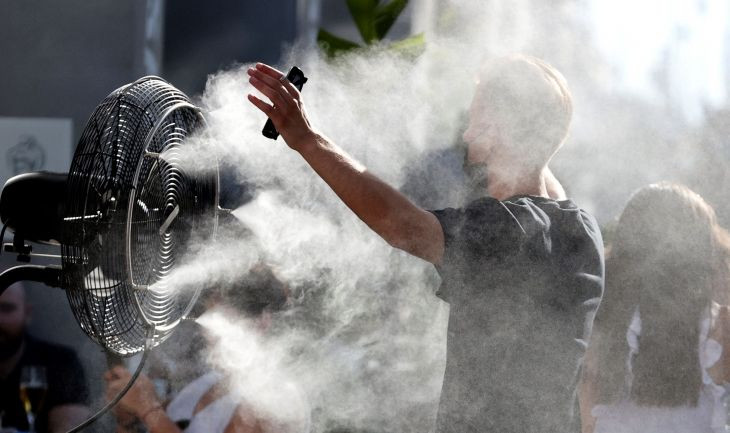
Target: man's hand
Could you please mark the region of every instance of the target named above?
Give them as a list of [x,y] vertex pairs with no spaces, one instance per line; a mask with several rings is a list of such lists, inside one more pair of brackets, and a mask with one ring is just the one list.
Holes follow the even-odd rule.
[[293,149],[299,151],[307,143],[312,141],[315,135],[307,118],[299,91],[286,77],[281,71],[264,64],[258,63],[253,67],[248,69],[249,81],[252,85],[269,99],[271,103],[265,102],[250,93],[247,98],[258,108],[271,119],[274,125],[289,146]]
[[[157,397],[154,386],[150,380],[143,374],[141,374],[126,394],[115,407],[115,413],[121,418],[129,418],[130,415],[140,419],[150,411],[156,408],[162,408],[162,404]],[[103,375],[107,385],[105,394],[108,402],[114,398],[130,380],[131,374],[127,369],[121,366],[115,366]]]

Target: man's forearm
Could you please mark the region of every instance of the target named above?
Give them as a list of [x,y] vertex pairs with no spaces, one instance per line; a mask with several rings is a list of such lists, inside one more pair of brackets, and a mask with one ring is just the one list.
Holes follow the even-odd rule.
[[300,153],[316,172],[354,213],[374,231],[393,246],[434,263],[440,262],[444,247],[443,232],[435,216],[417,207],[399,192],[380,180],[326,138],[314,132],[306,115],[299,91],[286,79],[283,73],[267,65],[258,63],[247,71],[250,77],[249,82],[270,100],[270,104],[251,94],[247,95],[249,101],[270,118],[288,145]]
[[[439,261],[443,243],[438,249],[438,235],[442,236],[438,223],[432,215],[416,206],[405,196],[366,170],[364,166],[352,158],[328,139],[318,134],[313,134],[296,149],[315,171],[356,215],[389,244],[432,262]],[[440,231],[431,239],[423,239],[423,235],[427,235],[436,229]]]
[[388,242],[392,244],[399,233],[396,227],[398,214],[415,207],[406,197],[367,171],[365,167],[351,157],[329,140],[319,135],[312,135],[311,139],[301,146],[299,152],[307,162],[349,208],[365,223]]

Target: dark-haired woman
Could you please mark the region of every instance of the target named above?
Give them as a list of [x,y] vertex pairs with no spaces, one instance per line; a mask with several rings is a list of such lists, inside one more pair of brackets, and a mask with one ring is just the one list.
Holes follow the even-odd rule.
[[642,188],[631,197],[619,220],[614,239],[608,252],[604,298],[595,318],[592,338],[586,356],[581,389],[581,411],[584,433],[672,433],[708,433],[725,432],[726,413],[722,401],[725,392],[722,385],[730,379],[730,358],[724,352],[730,351],[730,346],[723,347],[729,330],[728,310],[712,300],[726,301],[728,285],[727,233],[718,226],[713,209],[697,194],[680,185],[661,183]]

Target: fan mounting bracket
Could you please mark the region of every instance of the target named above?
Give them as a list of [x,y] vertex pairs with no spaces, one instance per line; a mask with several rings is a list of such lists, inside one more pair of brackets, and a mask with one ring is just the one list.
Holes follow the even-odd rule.
[[13,236],[13,243],[3,243],[3,251],[5,252],[18,254],[17,261],[26,263],[30,262],[32,250],[32,245],[25,243],[25,239],[19,232],[15,232]]

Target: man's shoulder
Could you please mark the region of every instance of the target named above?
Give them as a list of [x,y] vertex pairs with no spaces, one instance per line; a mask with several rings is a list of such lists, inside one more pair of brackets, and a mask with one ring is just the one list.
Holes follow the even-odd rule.
[[[569,246],[574,250],[599,250],[603,248],[603,242],[597,221],[590,213],[576,205],[573,200],[555,200],[549,198],[525,195],[511,197],[501,201],[492,197],[483,197],[472,201],[461,207],[433,211],[442,226],[447,251],[458,244],[458,249],[472,250],[477,253],[500,252],[519,252],[522,244],[530,244],[534,249],[540,245],[550,249],[550,243],[556,241]],[[495,254],[476,254],[480,257],[492,256]]]
[[553,213],[567,212],[565,213],[584,212],[572,199],[555,200],[555,199],[530,195],[517,195],[501,200],[490,196],[486,196],[475,199],[457,207],[444,209],[434,212],[449,211],[459,211],[459,212],[476,214],[494,211],[496,210],[509,212],[514,211],[541,209],[546,212]]
[[517,195],[499,202],[508,207],[517,209],[522,208],[528,209],[531,208],[538,208],[550,213],[567,212],[575,212],[581,210],[572,199],[568,198],[559,200],[551,198],[529,195]]
[[442,209],[430,211],[441,220],[479,220],[488,219],[504,213],[509,214],[508,209],[504,203],[492,197],[486,196],[471,201],[462,205],[454,207],[449,207]]
[[585,209],[580,207],[571,199],[557,200],[548,198],[531,196],[517,196],[506,200],[501,203],[511,211],[517,213],[521,211],[533,219],[549,222],[551,226],[571,232],[576,232],[600,236],[600,232],[599,225],[595,217]]
[[524,196],[515,198],[511,198],[502,202],[519,222],[526,235],[525,239],[537,239],[550,240],[544,246],[551,250],[555,248],[557,242],[564,247],[561,251],[568,253],[592,251],[599,256],[603,257],[603,240],[600,227],[595,217],[586,210],[580,207],[571,199],[557,200],[541,197]]
[[[498,200],[491,197],[482,197],[459,207],[447,208],[431,211],[437,218],[443,229],[447,248],[453,239],[465,237],[481,237],[484,231],[490,231],[497,227],[502,227],[510,225],[515,222],[506,206]],[[499,232],[505,233],[504,229]]]

